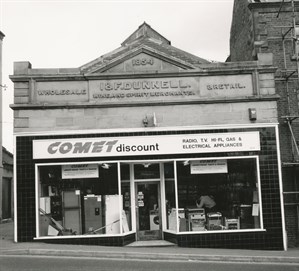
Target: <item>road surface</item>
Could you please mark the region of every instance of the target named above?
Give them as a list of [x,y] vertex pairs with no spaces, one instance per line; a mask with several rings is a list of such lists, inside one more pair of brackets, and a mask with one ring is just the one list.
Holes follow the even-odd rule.
[[110,270],[139,271],[143,271],[147,270],[154,271],[183,271],[181,270],[188,271],[194,270],[199,271],[231,271],[235,270],[250,271],[299,271],[299,264],[295,265],[291,264],[268,264],[246,263],[230,263],[187,261],[189,262],[169,261],[142,261],[119,259],[107,259],[72,257],[28,256],[29,255],[24,256],[19,255],[15,256],[0,256],[0,271],[15,271],[19,270],[26,271],[56,271],[60,270],[73,271],[106,271]]

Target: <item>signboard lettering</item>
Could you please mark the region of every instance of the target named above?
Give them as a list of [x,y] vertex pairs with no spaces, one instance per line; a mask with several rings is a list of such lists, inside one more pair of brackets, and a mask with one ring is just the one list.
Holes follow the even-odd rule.
[[231,83],[219,84],[207,84],[207,86],[206,86],[208,90],[229,90],[233,89],[237,90],[238,89],[242,89],[246,87],[245,85],[244,87],[244,85],[240,83],[236,83],[230,82]]
[[192,87],[182,80],[160,80],[150,81],[146,80],[140,81],[139,80],[133,81],[111,81],[113,80],[106,82],[101,82],[99,87],[101,91],[107,90],[106,91],[127,90],[141,90],[139,89],[145,90],[166,89],[180,88],[185,88]]
[[62,175],[62,179],[68,179],[87,178],[98,178],[99,176],[99,172],[98,165],[96,164],[78,164],[76,165],[62,165],[62,170],[61,168]]
[[66,89],[55,89],[53,90],[38,90],[38,95],[86,95],[87,93],[86,89],[72,89],[74,90]]
[[191,161],[190,168],[191,174],[207,174],[214,173],[212,174],[219,173],[226,173],[228,172],[227,161],[226,159],[219,159],[217,160],[207,160]]
[[[223,99],[238,97],[246,97],[254,95],[252,77],[251,73],[242,75],[197,76],[170,77],[156,78],[136,78],[120,79],[73,81],[66,81],[36,82],[35,86],[37,102],[48,103],[83,102],[93,102],[108,103],[112,101],[127,102],[139,100],[143,102],[150,101],[176,101],[182,101],[214,98]],[[130,60],[137,67],[143,67],[152,63],[156,65],[156,62],[147,57],[141,57]]]

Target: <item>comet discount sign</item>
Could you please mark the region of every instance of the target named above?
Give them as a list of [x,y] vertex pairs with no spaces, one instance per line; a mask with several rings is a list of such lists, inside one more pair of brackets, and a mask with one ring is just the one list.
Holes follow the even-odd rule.
[[125,156],[171,154],[227,152],[252,151],[260,151],[260,141],[258,132],[242,132],[238,133],[206,134],[161,135],[157,136],[134,136],[130,137],[96,138],[57,139],[45,140],[33,140],[33,158],[36,159],[75,158],[80,157],[102,157]]

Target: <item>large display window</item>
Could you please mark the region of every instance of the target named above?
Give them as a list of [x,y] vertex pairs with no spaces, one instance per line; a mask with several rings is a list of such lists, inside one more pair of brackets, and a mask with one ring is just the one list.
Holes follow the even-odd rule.
[[[92,235],[96,236],[125,234],[136,230],[138,234],[143,231],[153,231],[151,216],[157,220],[154,225],[159,231],[164,230],[176,233],[182,233],[231,230],[250,230],[262,228],[261,211],[261,204],[258,156],[242,157],[206,158],[184,160],[140,162],[136,161],[120,162],[41,165],[37,165],[37,187],[38,237],[42,237],[74,235]],[[152,195],[156,197],[156,206],[149,207]]]
[[180,232],[197,232],[223,230],[261,229],[261,205],[259,191],[258,162],[257,157],[250,158],[233,158],[209,159],[177,161],[176,164],[177,171],[178,209],[173,210],[178,217],[179,229]]
[[[130,191],[125,183],[122,183],[123,193],[119,195],[118,174],[118,163],[100,163],[98,164],[77,164],[55,165],[38,166],[38,214],[39,212],[38,222],[39,226],[38,231],[38,237],[49,236],[86,235],[108,235],[121,233],[121,224],[123,227],[123,231],[130,231],[128,220],[130,214],[124,211],[130,207],[128,204],[130,196]],[[122,197],[125,201],[125,210],[122,207],[123,202]]]

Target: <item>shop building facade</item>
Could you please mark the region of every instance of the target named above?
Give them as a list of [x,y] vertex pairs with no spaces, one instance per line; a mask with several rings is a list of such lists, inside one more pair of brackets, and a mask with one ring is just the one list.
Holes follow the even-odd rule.
[[[271,54],[259,54],[259,61],[226,63],[213,63],[173,47],[166,38],[144,23],[115,50],[78,68],[70,69],[34,69],[29,62],[16,62],[11,79],[14,83],[14,105],[15,159],[15,242],[35,241],[57,243],[124,246],[135,241],[161,239],[186,247],[265,249],[281,250],[286,248],[286,240],[280,164],[277,111],[278,96],[275,90],[274,71]],[[203,195],[210,195],[217,204],[211,211],[205,206],[198,207],[196,201]]]

